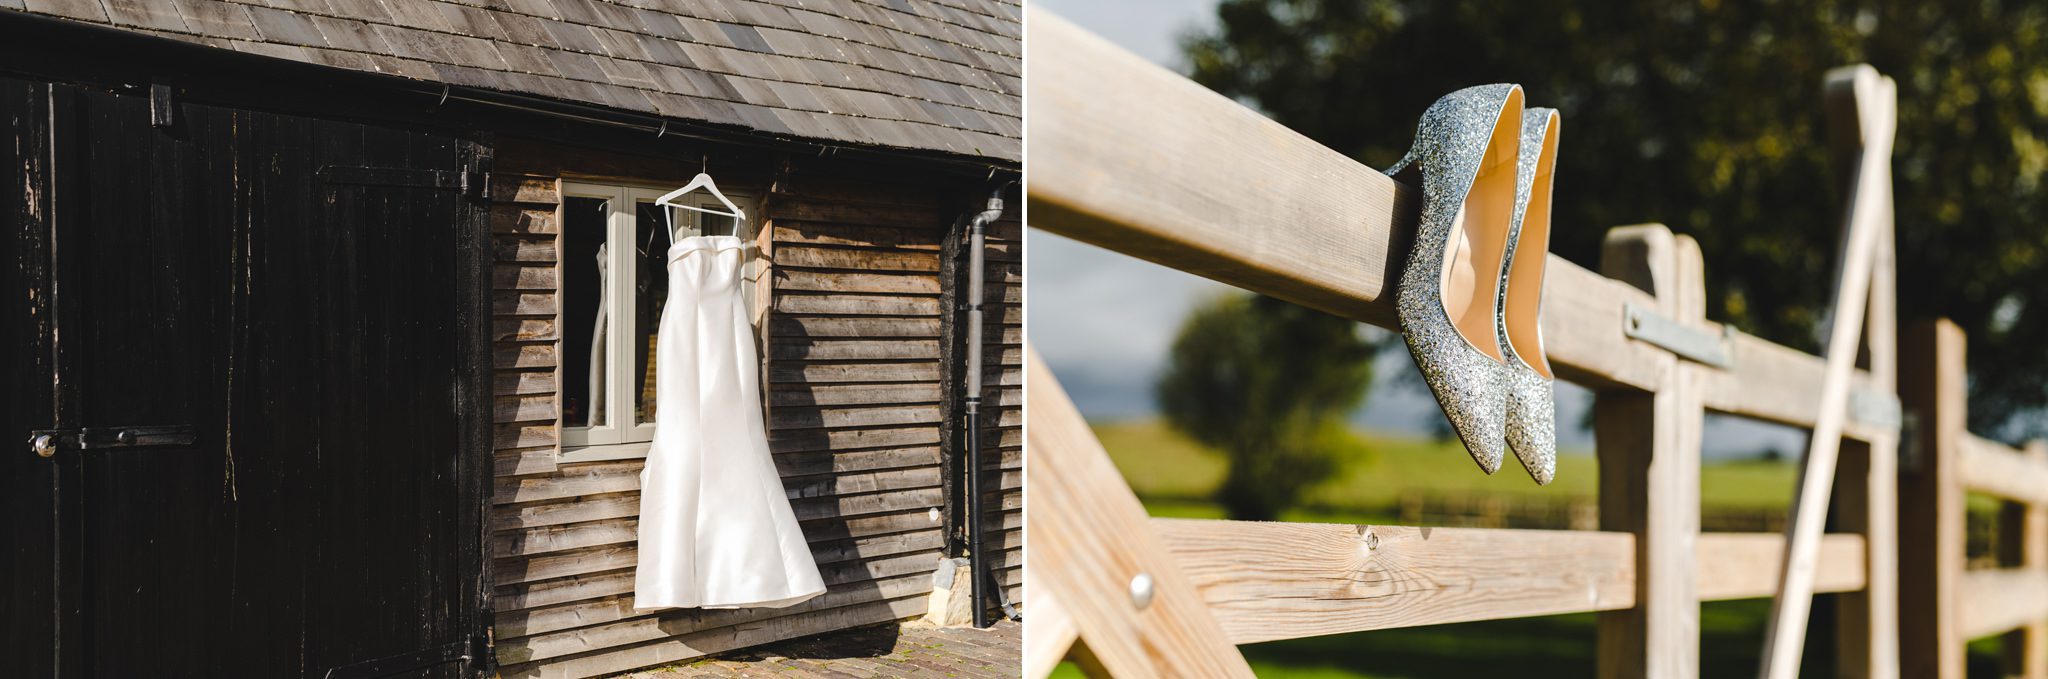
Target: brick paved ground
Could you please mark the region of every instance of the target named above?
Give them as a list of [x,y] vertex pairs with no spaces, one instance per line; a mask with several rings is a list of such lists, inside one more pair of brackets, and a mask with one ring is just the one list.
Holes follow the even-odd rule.
[[1021,624],[1004,620],[988,629],[879,626],[772,644],[697,662],[628,675],[628,679],[680,679],[684,677],[747,677],[859,679],[923,679],[927,678],[1006,679],[1020,676]]

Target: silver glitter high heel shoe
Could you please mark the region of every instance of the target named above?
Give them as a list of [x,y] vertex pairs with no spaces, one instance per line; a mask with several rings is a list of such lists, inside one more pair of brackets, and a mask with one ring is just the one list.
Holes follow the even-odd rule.
[[1539,320],[1551,224],[1550,215],[1560,116],[1551,108],[1527,108],[1523,117],[1515,210],[1509,234],[1500,285],[1500,347],[1507,365],[1508,381],[1505,430],[1508,445],[1538,485],[1546,485],[1554,479],[1556,460],[1553,399],[1554,377],[1546,357]]
[[1397,312],[1404,338],[1423,378],[1476,463],[1491,475],[1502,463],[1508,375],[1498,337],[1499,283],[1515,201],[1523,102],[1522,88],[1509,83],[1464,88],[1441,98],[1423,114],[1412,151],[1386,174],[1403,177],[1413,170],[1420,173],[1423,201],[1413,246],[1397,292]]

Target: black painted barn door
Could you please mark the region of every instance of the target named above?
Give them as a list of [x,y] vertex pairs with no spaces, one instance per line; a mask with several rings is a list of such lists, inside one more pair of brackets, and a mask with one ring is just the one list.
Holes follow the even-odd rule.
[[46,395],[42,465],[49,475],[52,633],[49,674],[64,677],[156,677],[469,676],[482,666],[481,644],[488,603],[481,536],[488,489],[487,255],[480,202],[484,148],[448,135],[188,103],[152,111],[150,98],[49,85],[47,131],[47,270],[40,273],[53,320],[38,339],[51,376],[29,389]]

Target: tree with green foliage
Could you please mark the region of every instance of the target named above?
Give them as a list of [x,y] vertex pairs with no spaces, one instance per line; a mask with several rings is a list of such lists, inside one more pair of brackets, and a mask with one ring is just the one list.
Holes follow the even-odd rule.
[[1971,428],[2010,440],[2048,432],[2048,201],[2048,3],[1983,1],[1956,3],[1717,0],[1583,4],[1564,0],[1223,0],[1214,29],[1183,39],[1193,79],[1333,148],[1377,167],[1392,163],[1407,149],[1419,114],[1437,97],[1464,86],[1492,82],[1520,82],[1530,104],[1562,110],[1553,252],[1593,267],[1608,226],[1658,221],[1697,238],[1706,255],[1710,316],[1775,341],[1814,351],[1826,308],[1844,194],[1830,166],[1820,88],[1826,70],[1865,61],[1898,81],[1899,109],[1894,168],[1901,319],[1948,316],[1970,333]]
[[1166,369],[1156,386],[1157,399],[1169,424],[1199,442],[1223,451],[1230,461],[1217,499],[1234,519],[1271,520],[1297,500],[1305,489],[1335,472],[1334,456],[1349,433],[1343,419],[1362,403],[1371,380],[1375,345],[1361,336],[1355,323],[1270,297],[1234,294],[1216,298],[1192,312],[1184,322],[1173,345]]

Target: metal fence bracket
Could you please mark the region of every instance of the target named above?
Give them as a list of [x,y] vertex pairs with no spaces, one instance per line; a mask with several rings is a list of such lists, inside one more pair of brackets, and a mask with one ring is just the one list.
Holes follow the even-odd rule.
[[1717,335],[1679,323],[1666,316],[1631,302],[1626,304],[1624,329],[1626,336],[1655,345],[1688,360],[1721,369],[1729,369],[1733,364],[1729,335],[1733,331],[1725,325],[1723,334]]
[[1896,394],[1867,389],[1852,389],[1849,395],[1849,415],[1851,419],[1864,424],[1880,427],[1896,432],[1900,430],[1902,425],[1901,404]]

